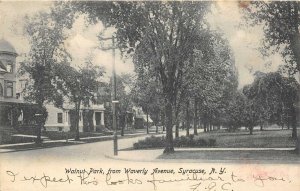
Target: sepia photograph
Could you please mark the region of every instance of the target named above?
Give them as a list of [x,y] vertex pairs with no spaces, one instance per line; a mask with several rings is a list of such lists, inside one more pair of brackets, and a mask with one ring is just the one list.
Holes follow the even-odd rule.
[[208,1],[102,1],[78,0],[52,1],[43,0],[35,1],[20,1],[0,0],[0,191],[59,191],[63,190],[82,191],[163,191],[167,190],[182,191],[267,191],[300,191],[300,1],[229,1],[224,0]]

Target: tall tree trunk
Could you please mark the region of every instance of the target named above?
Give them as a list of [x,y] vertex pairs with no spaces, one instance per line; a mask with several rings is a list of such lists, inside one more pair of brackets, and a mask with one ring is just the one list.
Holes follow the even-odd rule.
[[195,98],[194,105],[194,135],[198,135],[197,128],[198,128],[197,124],[198,126],[198,109],[197,105],[198,103],[197,98]]
[[179,120],[176,120],[175,131],[175,138],[178,138],[179,136]]
[[296,124],[293,124],[292,129],[292,137],[295,141],[296,140],[298,139],[297,134],[297,128]]
[[124,132],[125,126],[122,126],[121,129],[121,136],[124,136]]
[[147,119],[147,134],[149,134],[149,119],[148,108],[147,110],[147,115],[146,113]]
[[155,124],[156,128],[156,133],[158,133],[158,123],[157,125],[159,117],[159,113],[157,111],[156,115],[156,119],[157,119]]
[[[293,54],[296,61],[298,73],[298,77],[300,81],[300,45],[299,24],[299,7],[298,2],[291,2],[293,3],[294,11],[294,23],[293,21],[294,26],[295,34],[291,42]],[[291,123],[292,127],[292,138],[295,140],[297,140],[297,144],[296,149],[299,154],[300,152],[300,141],[298,140],[297,133],[297,120],[294,106],[292,109],[292,119]],[[288,121],[288,130],[289,128],[289,119]],[[299,105],[299,102],[298,103]]]
[[297,138],[297,121],[296,110],[294,106],[292,109],[292,122],[291,120],[292,124],[292,138],[295,140],[297,140],[298,136]]
[[189,136],[190,123],[189,114],[189,100],[187,100],[186,105],[186,136]]
[[120,117],[119,121],[121,128],[121,136],[124,136],[124,132],[126,123],[125,121],[126,117],[126,112],[125,114],[121,114]]
[[297,154],[300,154],[300,140],[297,140],[296,147],[295,151],[296,151]]
[[174,104],[175,108],[174,106],[175,118],[175,138],[179,137],[179,121],[178,116],[179,114],[180,104],[177,105],[177,97],[175,97]]
[[42,143],[41,132],[42,128],[44,125],[42,122],[42,113],[39,111],[42,111],[43,106],[43,102],[45,101],[42,101],[38,103],[38,113],[36,113],[36,115],[37,121],[36,119],[37,124],[36,129],[36,133],[37,137],[35,141],[36,144],[40,144]]
[[[165,121],[166,116],[165,118],[165,113],[163,112],[162,116],[162,120],[163,132],[165,131],[165,127],[166,123],[165,125],[166,119]],[[165,108],[165,110],[166,110],[166,109]]]
[[172,119],[172,105],[170,101],[171,100],[168,100],[165,107],[166,124],[166,143],[165,148],[163,152],[164,153],[172,153],[174,152],[173,141],[173,137],[172,126],[173,128]]
[[127,122],[128,124],[127,119],[127,112],[125,112],[125,120],[124,118],[125,122],[125,127],[128,131],[128,126]]
[[75,106],[76,110],[75,108],[76,116],[76,121],[75,125],[76,123],[76,128],[75,141],[79,141],[80,140],[79,131],[79,122],[80,114],[79,116],[80,112],[80,107],[81,101],[77,101],[79,102],[75,103]]
[[251,126],[249,127],[250,135],[253,135],[253,126]]
[[180,112],[176,111],[175,112],[175,121],[176,119],[175,124],[175,136],[176,138],[179,137],[179,124],[178,113]]

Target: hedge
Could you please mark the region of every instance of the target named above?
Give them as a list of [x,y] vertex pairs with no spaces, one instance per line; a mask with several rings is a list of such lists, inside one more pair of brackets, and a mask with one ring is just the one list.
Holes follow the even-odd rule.
[[[189,136],[182,136],[174,139],[173,141],[174,147],[212,147],[216,145],[216,140],[211,138],[207,139],[196,136],[191,135]],[[143,140],[139,140],[139,141],[133,144],[133,148],[136,149],[156,148],[163,148],[165,145],[165,136],[160,137],[156,137],[152,135],[151,137],[148,137]]]

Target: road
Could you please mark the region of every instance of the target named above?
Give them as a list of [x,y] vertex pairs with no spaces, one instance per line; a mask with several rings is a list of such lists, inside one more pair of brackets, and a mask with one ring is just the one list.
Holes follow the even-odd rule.
[[[231,190],[238,190],[245,191],[249,188],[254,188],[254,184],[249,173],[264,172],[262,173],[272,172],[272,175],[281,178],[283,172],[279,171],[274,173],[274,166],[270,165],[266,165],[248,164],[244,166],[237,164],[233,164],[201,163],[199,160],[198,163],[182,163],[185,161],[178,161],[140,162],[120,160],[108,158],[104,155],[112,155],[113,151],[113,140],[108,141],[68,146],[16,152],[4,153],[0,153],[0,191],[30,191],[40,191],[45,190],[56,191],[67,190],[78,191],[90,191],[109,190],[113,191],[140,190],[150,191],[159,190],[191,190],[191,186],[196,184],[185,175],[178,173],[179,168],[192,169],[203,169],[208,172],[215,170],[226,169],[228,172],[221,176],[225,180],[231,181],[231,172],[233,172],[241,177],[250,177],[246,182],[240,183],[232,182],[226,185]],[[286,174],[283,178],[292,177],[292,182],[288,183],[284,182],[282,184],[287,190],[298,191],[299,185],[296,181],[300,174],[299,167],[292,165],[282,165],[279,169],[283,169]],[[122,173],[109,175],[93,173],[87,177],[86,181],[92,182],[87,185],[85,181],[81,181],[81,175],[67,173],[67,169],[79,170],[83,169],[88,171],[102,169],[106,174],[110,170],[121,170]],[[150,174],[154,169],[167,170],[173,170],[177,173],[165,174],[157,174],[156,176],[166,180],[178,178],[189,181],[181,182],[172,181],[168,183],[154,185],[154,184],[148,181],[155,177]],[[146,136],[124,139],[119,140],[119,149],[124,149],[132,146],[134,142],[145,137]],[[142,174],[136,173],[128,175],[124,174],[126,168],[138,169],[144,172],[149,171],[148,173]],[[281,188],[270,181],[265,189],[253,189],[259,191],[270,190],[276,187]],[[204,181],[200,190],[204,190],[211,183]],[[48,181],[46,189],[45,185],[45,179],[39,180],[45,176],[54,181]],[[111,180],[121,182],[117,186],[110,184]],[[64,181],[68,175],[74,182]],[[141,181],[144,184],[136,184],[135,180]],[[97,184],[93,185],[93,181],[97,181]],[[61,179],[63,182],[56,182]],[[207,172],[206,176],[209,176]]]
[[[68,146],[48,148],[32,150],[21,151],[17,152],[1,153],[0,156],[2,161],[8,161],[12,162],[23,161],[29,161],[36,160],[40,161],[46,159],[54,158],[57,160],[70,160],[77,161],[75,160],[84,161],[93,160],[95,159],[103,161],[106,160],[111,160],[104,156],[107,155],[112,155],[113,151],[113,140],[105,141],[91,143],[74,145]],[[121,149],[132,147],[133,143],[137,141],[146,137],[147,136],[140,136],[140,137],[120,139],[118,141],[118,148]]]
[[[113,156],[113,140],[108,140],[110,141],[105,141],[97,142],[82,144],[66,146],[59,147],[47,148],[32,150],[20,151],[16,152],[0,153],[0,157],[2,161],[9,161],[10,163],[24,161],[30,161],[34,160],[39,161],[43,161],[46,157],[47,159],[54,158],[57,160],[69,161],[88,161],[97,159],[103,161],[110,161],[110,159],[105,156]],[[139,140],[152,135],[144,135],[139,137],[131,138],[124,138],[118,140],[118,149],[120,150],[132,147],[133,143]],[[183,129],[180,132],[180,136],[186,133]],[[161,136],[165,134],[161,134],[157,136]],[[192,130],[189,131],[192,133]]]

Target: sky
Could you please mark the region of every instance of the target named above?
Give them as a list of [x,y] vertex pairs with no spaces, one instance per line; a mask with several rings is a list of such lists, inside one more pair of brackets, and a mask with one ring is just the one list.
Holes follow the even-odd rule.
[[[207,16],[209,22],[213,29],[222,31],[229,42],[235,56],[235,61],[239,76],[239,88],[252,82],[254,78],[253,75],[255,71],[269,72],[276,71],[279,65],[283,63],[281,56],[278,54],[267,58],[263,58],[257,49],[262,41],[263,35],[262,27],[258,26],[254,28],[246,28],[242,29],[238,27],[239,23],[243,20],[236,1],[218,1],[211,14]],[[97,48],[100,44],[98,40],[97,35],[105,29],[101,23],[94,25],[86,26],[84,16],[80,16],[75,22],[71,31],[69,37],[66,41],[66,45],[73,58],[73,63],[74,67],[82,65],[87,57],[92,58],[92,63],[99,66],[103,66],[106,70],[106,77],[110,77],[113,59],[111,50],[104,51]],[[32,15],[40,11],[47,11],[52,4],[50,1],[21,2],[8,2],[0,0],[0,38],[3,38],[12,43],[19,55],[18,61],[22,61],[22,57],[29,49],[29,44],[23,32],[23,20],[25,15]],[[121,58],[120,53],[117,51],[115,60],[116,64],[116,70],[117,74],[134,72],[134,66],[130,59],[125,60]],[[109,37],[113,29],[109,29],[104,34]],[[103,46],[110,46],[108,41]]]

